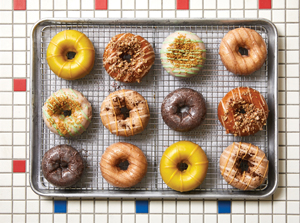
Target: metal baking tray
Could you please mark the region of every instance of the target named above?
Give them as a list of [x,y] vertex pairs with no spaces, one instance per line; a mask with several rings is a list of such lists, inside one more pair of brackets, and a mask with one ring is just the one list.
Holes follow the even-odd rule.
[[[44,19],[37,22],[32,29],[31,38],[31,72],[30,87],[31,91],[30,112],[30,183],[32,188],[37,194],[45,196],[70,197],[144,198],[213,199],[257,199],[271,195],[277,187],[278,175],[277,77],[278,50],[277,45],[277,30],[273,23],[265,19],[251,20],[186,19],[182,20],[117,20],[107,19],[103,20],[93,19]],[[151,43],[155,51],[156,59],[151,71],[140,83],[128,84],[117,82],[108,75],[102,65],[102,57],[105,47],[111,38],[117,34],[127,32],[141,35]],[[217,107],[219,102],[227,92],[239,86],[248,86],[260,91],[267,101],[270,112],[265,129],[252,136],[242,137],[235,137],[230,134],[225,134],[225,130],[219,122],[217,116]],[[200,145],[206,153],[209,160],[209,167],[205,181],[195,190],[184,193],[180,193],[168,188],[161,178],[159,171],[159,165],[162,154],[167,147],[180,140],[189,140]],[[96,57],[94,67],[90,74],[79,80],[67,81],[58,77],[50,70],[46,60],[46,53],[49,42],[57,33],[66,29],[74,29],[86,34],[92,42],[96,50]],[[50,95],[63,87],[72,88],[82,92],[92,104],[93,110],[93,116],[92,121],[86,132],[74,139],[67,139],[56,135],[49,131],[42,118],[42,105]],[[249,142],[260,147],[266,154],[270,162],[268,178],[260,187],[252,191],[241,191],[232,187],[225,182],[219,171],[219,158],[224,149],[233,142]],[[101,103],[109,93],[119,89],[132,89],[142,94],[148,100],[151,116],[148,126],[142,133],[129,138],[116,136],[112,134],[103,126],[99,115]],[[227,32],[237,27],[246,27],[256,30],[264,39],[268,48],[267,60],[261,69],[249,76],[237,76],[227,71],[221,61],[218,52],[220,42]],[[183,79],[178,79],[170,75],[163,69],[160,59],[160,49],[165,38],[176,30],[190,31],[197,34],[204,42],[207,50],[207,59],[202,73],[191,78]],[[122,189],[110,185],[102,178],[99,166],[101,156],[108,146],[119,141],[129,142],[141,148],[148,160],[148,172],[142,181],[132,188]],[[206,119],[201,126],[191,132],[176,132],[165,126],[160,113],[161,103],[166,96],[174,90],[182,87],[186,87],[194,89],[202,93],[206,101],[207,109]],[[41,160],[46,151],[59,144],[69,144],[76,148],[82,155],[87,166],[81,181],[71,188],[63,189],[55,187],[47,182],[41,171]]]

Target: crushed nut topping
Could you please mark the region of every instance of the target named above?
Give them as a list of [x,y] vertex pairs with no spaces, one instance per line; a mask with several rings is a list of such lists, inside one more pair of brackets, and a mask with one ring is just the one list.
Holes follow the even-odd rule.
[[[234,134],[235,136],[239,135],[239,132],[246,133],[244,132],[249,133],[253,131],[258,128],[261,130],[264,125],[266,125],[266,121],[265,114],[263,108],[258,108],[252,103],[247,102],[243,99],[239,99],[235,100],[231,98],[229,104],[228,104],[231,109],[232,107],[233,113],[233,120],[234,126],[233,124]],[[226,110],[223,117],[222,118],[224,122],[228,120],[228,116],[229,114],[227,110]]]
[[176,38],[175,38],[174,42],[170,44],[170,45],[167,49],[173,53],[167,53],[167,56],[169,60],[174,66],[174,67],[178,68],[183,66],[189,68],[194,67],[200,64],[203,64],[205,58],[201,57],[202,53],[198,43],[186,38],[186,35],[181,34]]

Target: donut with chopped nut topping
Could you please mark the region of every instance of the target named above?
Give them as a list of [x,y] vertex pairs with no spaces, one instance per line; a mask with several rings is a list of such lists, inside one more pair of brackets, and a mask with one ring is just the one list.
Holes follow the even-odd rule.
[[220,102],[218,108],[218,116],[219,120],[226,130],[226,133],[234,134],[234,136],[243,136],[252,135],[261,130],[266,123],[269,111],[268,106],[265,99],[258,91],[248,87],[239,87],[232,90],[226,94]]
[[124,33],[116,35],[112,38],[106,47],[103,56],[103,65],[109,75],[113,78],[118,81],[125,82],[129,83],[136,82],[140,83],[141,79],[148,73],[152,65],[154,64],[155,56],[153,49],[151,45],[147,40],[140,36],[129,33]]

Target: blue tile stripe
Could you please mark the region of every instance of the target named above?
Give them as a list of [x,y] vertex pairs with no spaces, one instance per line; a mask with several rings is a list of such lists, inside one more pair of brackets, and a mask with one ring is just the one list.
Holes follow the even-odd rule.
[[218,201],[218,213],[231,213],[231,201]]
[[148,213],[149,210],[148,205],[148,200],[137,200],[136,203],[136,213]]
[[67,205],[67,201],[65,200],[54,200],[54,213],[66,213],[67,207],[66,209]]

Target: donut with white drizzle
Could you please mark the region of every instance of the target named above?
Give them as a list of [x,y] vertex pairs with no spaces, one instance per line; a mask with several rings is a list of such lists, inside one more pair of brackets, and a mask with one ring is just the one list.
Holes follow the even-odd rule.
[[[268,173],[269,166],[269,162],[264,152],[256,146],[249,143],[239,142],[241,143],[235,143],[228,146],[223,152],[220,158],[219,165],[221,173],[226,182],[235,187],[241,190],[252,190],[256,188],[262,184],[266,178]],[[243,169],[241,165],[243,161],[246,165]]]
[[269,111],[268,106],[265,99],[258,91],[248,87],[239,87],[232,90],[226,94],[220,102],[218,108],[218,116],[219,120],[226,130],[226,133],[234,134],[234,136],[243,136],[252,135],[261,130],[266,123]]
[[132,136],[141,132],[145,129],[148,124],[150,117],[150,113],[147,101],[142,95],[135,91],[131,90],[121,89],[123,90],[116,91],[108,95],[102,103],[101,108],[100,116],[103,124],[112,134],[119,136]]
[[116,35],[112,38],[106,47],[103,56],[103,65],[109,75],[113,78],[118,81],[130,83],[132,82],[136,82],[140,83],[141,79],[148,73],[152,65],[154,64],[155,56],[153,49],[151,45],[147,40],[140,36],[129,33],[124,33]]
[[164,68],[167,72],[176,77],[180,78],[184,78],[191,77],[198,74],[203,67],[203,65],[206,59],[206,51],[205,46],[202,40],[195,34],[191,32],[185,31],[176,31],[167,37],[164,41],[160,52],[161,54],[161,61]]

